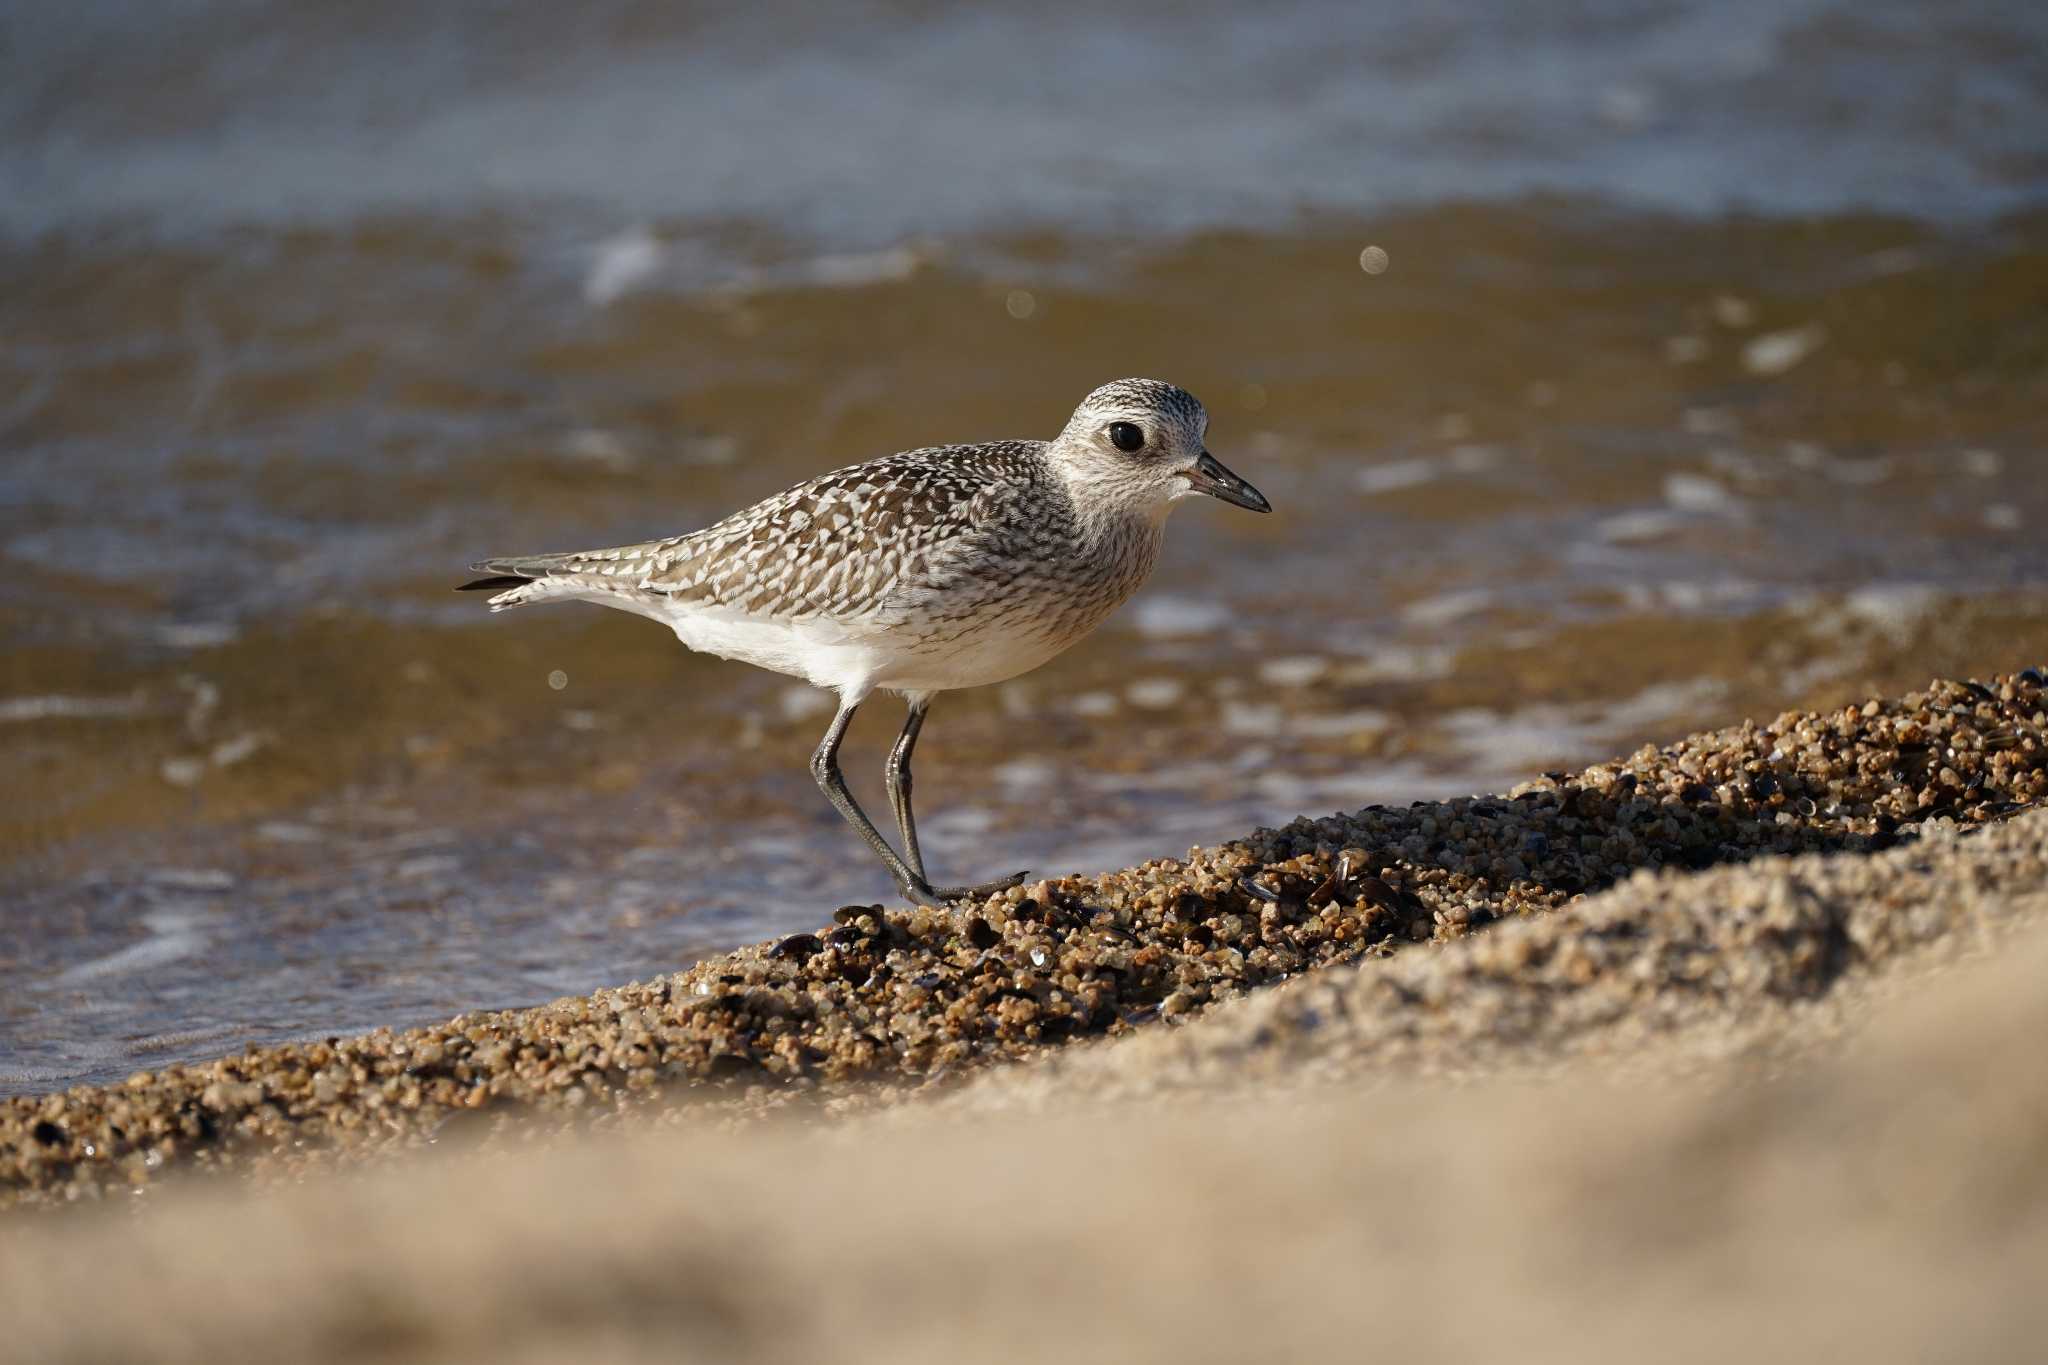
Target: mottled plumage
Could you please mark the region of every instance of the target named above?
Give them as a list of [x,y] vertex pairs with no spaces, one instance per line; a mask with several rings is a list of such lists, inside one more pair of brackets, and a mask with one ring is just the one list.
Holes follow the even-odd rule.
[[[908,753],[933,692],[1000,681],[1041,664],[1085,636],[1140,585],[1155,564],[1170,502],[1198,490],[1263,512],[1265,500],[1205,452],[1206,414],[1191,394],[1168,383],[1133,379],[1106,385],[1089,395],[1057,439],[943,446],[908,451],[821,475],[694,533],[605,550],[487,559],[472,567],[491,576],[466,587],[495,590],[493,611],[545,600],[589,600],[662,620],[689,647],[784,672],[838,691],[843,705],[818,762],[820,784],[883,856],[906,894],[942,899],[924,880],[908,806]],[[909,864],[895,857],[842,790],[833,755],[853,708],[878,687],[908,695],[913,713],[890,773]]]

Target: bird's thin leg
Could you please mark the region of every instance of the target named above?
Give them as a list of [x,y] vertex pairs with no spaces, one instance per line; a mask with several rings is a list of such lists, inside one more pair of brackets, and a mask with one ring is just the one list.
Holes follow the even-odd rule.
[[[934,888],[893,850],[851,796],[837,762],[838,751],[858,703],[844,702],[813,756],[811,766],[813,776],[830,801],[884,862],[905,898],[928,904],[943,904],[964,899],[979,899],[1022,883],[1027,872],[979,885]],[[907,808],[908,783],[904,787]]]
[[861,809],[848,788],[837,762],[839,748],[858,704],[843,702],[811,760],[811,771],[820,788],[838,811],[855,829],[883,861],[900,889],[908,897],[931,894],[931,890],[921,873],[906,865]]
[[917,836],[912,801],[913,778],[911,768],[912,756],[930,704],[930,694],[910,693],[908,697],[909,713],[885,769],[887,784],[907,860],[919,877],[920,886],[906,889],[906,895],[921,895],[940,902],[983,898],[1021,883],[1028,874],[1023,872],[982,884],[950,887],[933,887],[924,879],[926,874]]
[[930,704],[927,696],[913,696],[910,700],[907,718],[887,761],[885,776],[902,844],[904,858],[921,880],[926,876],[917,835],[912,805],[913,778],[910,764],[919,733]]

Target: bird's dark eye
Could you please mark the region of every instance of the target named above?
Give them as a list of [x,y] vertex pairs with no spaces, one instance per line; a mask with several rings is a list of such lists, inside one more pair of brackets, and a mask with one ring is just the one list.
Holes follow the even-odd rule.
[[1120,421],[1108,425],[1107,433],[1112,444],[1121,451],[1132,454],[1142,448],[1145,438],[1143,430],[1135,423]]

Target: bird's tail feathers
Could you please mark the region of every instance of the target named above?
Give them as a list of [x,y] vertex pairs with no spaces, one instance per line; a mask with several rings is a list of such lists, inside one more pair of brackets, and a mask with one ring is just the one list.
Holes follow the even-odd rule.
[[549,561],[558,557],[545,556],[528,559],[496,559],[477,562],[469,567],[474,571],[488,575],[460,585],[456,592],[489,591],[495,593],[486,603],[493,613],[557,594],[561,585],[550,581],[547,575],[554,566]]
[[619,576],[619,553],[599,552],[501,558],[478,561],[469,567],[484,576],[459,586],[456,591],[488,591],[495,594],[486,603],[495,612],[542,600],[580,599],[629,606],[649,596],[629,580]]

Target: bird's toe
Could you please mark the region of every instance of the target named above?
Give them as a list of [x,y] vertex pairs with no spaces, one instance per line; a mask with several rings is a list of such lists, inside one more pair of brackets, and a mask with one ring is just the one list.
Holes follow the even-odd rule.
[[914,885],[902,888],[906,897],[920,903],[937,907],[951,905],[966,901],[979,901],[1022,884],[1030,874],[1028,870],[981,884],[945,887],[919,886]]

